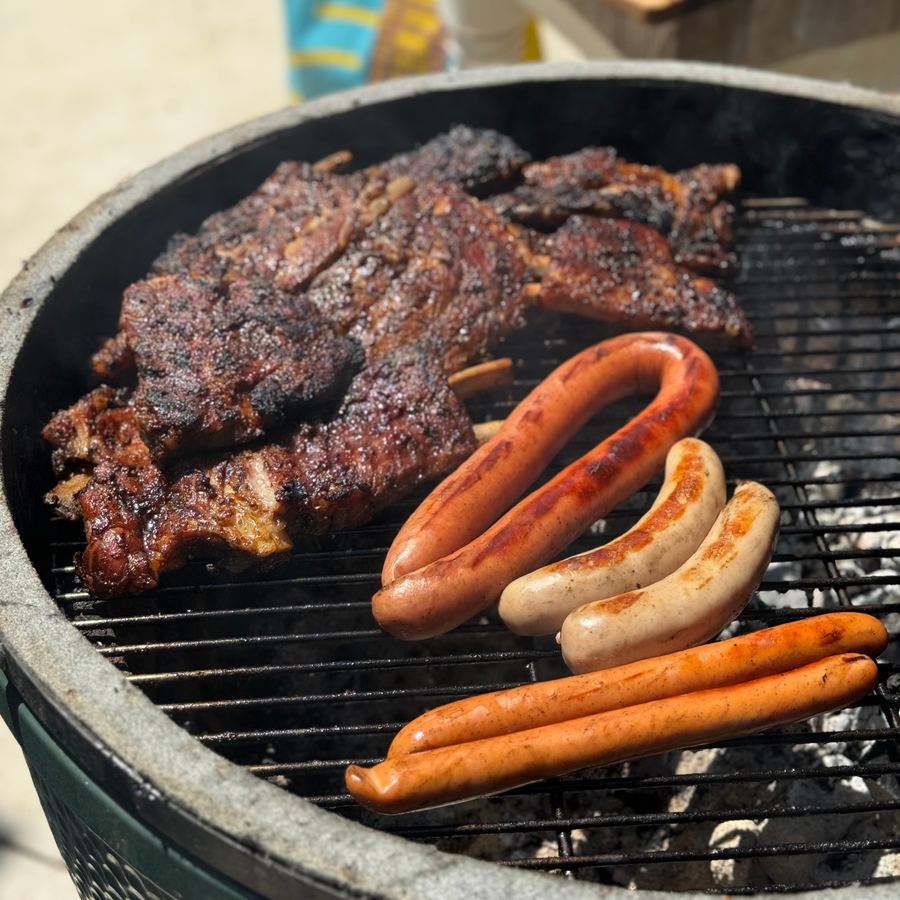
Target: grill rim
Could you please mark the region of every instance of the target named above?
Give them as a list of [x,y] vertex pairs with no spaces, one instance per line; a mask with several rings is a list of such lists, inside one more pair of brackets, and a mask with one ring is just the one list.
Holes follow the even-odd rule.
[[[596,886],[553,879],[439,851],[361,826],[288,794],[226,761],[189,736],[103,658],[64,617],[33,569],[12,517],[5,481],[0,486],[0,561],[2,666],[42,723],[95,778],[152,825],[238,881],[272,898],[294,896],[301,885],[318,896],[438,897],[501,896],[516,890],[526,897],[597,897]],[[302,123],[419,95],[537,82],[632,80],[652,84],[690,83],[771,93],[883,115],[900,126],[900,99],[849,86],[718,65],[628,61],[624,62],[520,66],[411,79],[364,88],[272,114],[205,140],[149,168],[90,205],[37,252],[0,298],[5,328],[0,341],[0,388],[5,399],[16,361],[30,328],[57,282],[94,240],[154,195],[240,152],[265,143]],[[863,889],[843,888],[796,894],[807,898],[861,898]],[[896,885],[865,887],[865,897],[890,896]],[[609,900],[623,900],[634,893],[605,887]],[[6,412],[1,409],[0,426],[6,434]],[[644,891],[647,899],[673,896]],[[4,477],[11,476],[4,447]],[[384,873],[384,859],[391,858],[390,875]]]

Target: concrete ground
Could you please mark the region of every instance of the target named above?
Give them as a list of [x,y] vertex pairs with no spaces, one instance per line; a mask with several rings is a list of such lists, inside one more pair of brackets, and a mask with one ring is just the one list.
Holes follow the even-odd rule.
[[[0,0],[0,287],[6,284],[49,236],[98,195],[148,165],[198,139],[288,103],[280,0],[47,0]],[[65,900],[76,896],[36,799],[22,755],[11,735],[0,724],[0,746],[5,772],[0,784],[0,900]],[[833,77],[883,89],[900,90],[900,42],[896,33],[844,51],[820,53],[779,66],[786,71]],[[578,59],[582,54],[549,25],[540,30],[547,59]]]

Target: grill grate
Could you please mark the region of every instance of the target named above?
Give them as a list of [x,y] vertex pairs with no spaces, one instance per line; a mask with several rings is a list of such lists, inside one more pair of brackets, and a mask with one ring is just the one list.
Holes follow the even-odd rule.
[[[881,664],[879,689],[853,709],[774,732],[586,773],[445,809],[388,819],[363,811],[344,793],[343,770],[348,763],[371,764],[381,759],[395,731],[420,712],[457,697],[567,675],[553,639],[512,636],[491,612],[440,638],[408,645],[376,629],[369,610],[384,554],[397,528],[424,495],[422,490],[362,529],[318,538],[297,547],[287,564],[265,575],[230,575],[196,560],[149,595],[106,602],[88,598],[76,581],[70,558],[82,543],[78,528],[59,519],[52,522],[56,597],[75,627],[171,717],[217,752],[304,798],[371,826],[507,865],[647,889],[770,892],[880,882],[900,874],[900,695],[894,683],[900,670],[894,638]],[[818,210],[789,198],[747,201],[736,223],[740,265],[731,281],[757,332],[755,352],[716,356],[723,386],[721,411],[705,437],[719,452],[731,481],[757,479],[775,491],[784,510],[782,533],[766,579],[734,629],[747,630],[850,605],[880,616],[895,636],[900,627],[897,585],[900,577],[900,228],[871,221],[862,212]],[[505,352],[516,360],[516,382],[507,392],[469,402],[475,421],[500,418],[557,364],[606,334],[602,325],[549,317],[507,342]],[[638,398],[601,413],[562,451],[549,477],[642,407]],[[575,553],[620,534],[646,510],[659,488],[657,480],[570,548]]]

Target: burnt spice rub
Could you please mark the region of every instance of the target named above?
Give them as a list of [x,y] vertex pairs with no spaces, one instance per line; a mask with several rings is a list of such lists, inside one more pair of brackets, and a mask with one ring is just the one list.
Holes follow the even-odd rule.
[[[461,126],[383,164],[347,174],[337,171],[350,156],[339,152],[317,164],[285,163],[250,197],[208,219],[195,235],[177,235],[144,280],[126,290],[118,334],[93,355],[92,368],[102,385],[52,418],[45,430],[59,484],[46,498],[65,516],[83,519],[89,543],[77,566],[90,591],[102,597],[143,590],[194,554],[260,557],[285,552],[296,537],[360,524],[424,480],[445,474],[476,447],[470,420],[446,379],[466,366],[483,361],[504,336],[524,325],[531,306],[607,319],[633,327],[662,327],[748,346],[753,335],[733,297],[690,269],[684,234],[707,237],[727,255],[727,195],[738,179],[729,167],[698,168],[691,177],[614,160],[603,186],[626,198],[576,216],[562,200],[552,219],[565,225],[550,236],[509,219],[498,194],[541,184],[583,190],[583,177],[555,163],[530,164],[528,155],[502,134]],[[642,223],[664,225],[669,241]],[[630,223],[595,217],[624,215]]]

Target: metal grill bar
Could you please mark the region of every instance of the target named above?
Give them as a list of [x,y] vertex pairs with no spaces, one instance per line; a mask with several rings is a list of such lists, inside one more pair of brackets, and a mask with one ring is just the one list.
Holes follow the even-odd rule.
[[[895,637],[879,668],[879,690],[853,709],[801,726],[517,789],[492,800],[396,819],[363,814],[342,787],[346,765],[378,763],[399,726],[442,701],[566,675],[554,640],[512,637],[491,614],[443,637],[413,645],[393,640],[372,625],[369,597],[380,581],[381,561],[398,527],[424,495],[419,491],[364,528],[311,541],[271,574],[211,572],[202,561],[188,565],[151,594],[114,601],[93,600],[79,587],[70,558],[84,540],[70,522],[50,523],[56,597],[75,626],[157,704],[201,741],[261,777],[348,817],[456,852],[481,853],[479,840],[504,837],[508,865],[563,873],[568,877],[677,887],[682,870],[709,875],[711,862],[834,855],[878,859],[900,847],[900,838],[872,827],[877,818],[900,822],[900,690],[900,642]],[[867,220],[861,211],[818,210],[795,198],[751,201],[735,223],[739,259],[731,284],[757,330],[755,351],[718,356],[723,405],[707,437],[720,455],[732,486],[746,477],[761,481],[777,493],[784,515],[779,545],[758,594],[733,627],[740,631],[816,615],[825,609],[851,605],[893,622],[900,592],[900,228]],[[516,360],[516,382],[507,392],[469,402],[475,420],[503,418],[546,373],[583,347],[604,337],[603,326],[563,319],[557,324],[511,338],[503,352]],[[796,826],[789,839],[765,834],[753,847],[709,847],[713,830],[738,818]],[[793,881],[726,886],[729,893],[774,892],[880,880],[805,866]],[[586,536],[572,546],[577,552],[618,535],[646,510],[658,488],[658,479],[606,518],[602,538]],[[551,475],[642,405],[627,401],[599,417],[565,449]],[[662,828],[669,846],[654,846],[650,837]],[[838,820],[855,826],[836,837]],[[816,840],[807,839],[810,822],[817,823]]]
[[331,671],[360,670],[381,670],[393,668],[413,668],[459,664],[471,665],[491,662],[519,660],[530,661],[541,658],[556,658],[558,654],[554,651],[512,651],[499,653],[463,654],[455,656],[419,658],[384,658],[372,660],[359,660],[276,666],[249,666],[224,669],[160,672],[142,675],[130,675],[128,680],[140,684],[149,684],[158,682],[181,681],[194,678],[249,677],[256,675],[265,675]]
[[[656,851],[644,853],[582,855],[566,861],[569,867],[605,867],[670,862],[692,862],[728,859],[740,859],[790,855],[839,853],[846,854],[877,850],[895,849],[900,846],[900,837],[893,839],[862,841],[841,841],[801,842],[777,844],[749,849],[720,849],[704,852],[684,852]],[[501,865],[528,869],[549,870],[559,868],[559,862],[542,858],[521,858],[501,861]]]
[[[789,769],[748,772],[730,772],[726,774],[704,773],[639,778],[631,776],[572,780],[572,790],[607,791],[613,792],[658,791],[670,788],[718,785],[749,785],[765,782],[814,780],[822,777],[822,768],[797,767]],[[836,778],[873,777],[900,774],[900,763],[829,767],[829,775]],[[455,835],[489,833],[508,828],[515,830],[516,822],[492,822],[461,824],[446,827],[442,834]],[[356,802],[347,794],[309,797],[315,802],[330,808],[340,806],[351,806]],[[434,836],[438,826],[415,826],[415,838]],[[248,767],[261,774],[275,773],[276,765]],[[542,789],[540,784],[509,792],[513,794],[535,793]]]
[[[563,825],[568,829],[587,828],[637,827],[651,825],[662,825],[693,824],[703,822],[721,822],[735,820],[757,820],[769,818],[794,818],[813,815],[825,815],[834,812],[829,806],[800,806],[787,809],[748,807],[698,813],[677,812],[651,813],[636,815],[606,815],[594,817],[575,817],[562,820],[538,820],[477,826],[465,829],[466,834],[513,833],[520,831],[550,831]],[[900,809],[900,801],[890,801],[850,804],[842,808],[837,814],[854,815]],[[435,829],[425,829],[412,827],[385,828],[391,833],[406,837],[433,837]],[[442,833],[446,836],[458,833],[457,829],[446,828]]]

